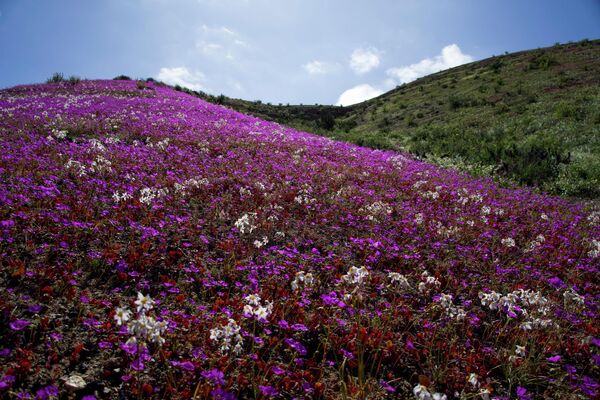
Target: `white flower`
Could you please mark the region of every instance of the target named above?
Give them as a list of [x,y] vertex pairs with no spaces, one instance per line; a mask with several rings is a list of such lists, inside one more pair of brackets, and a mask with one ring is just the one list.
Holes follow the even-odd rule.
[[145,296],[140,292],[138,292],[137,296],[138,296],[137,300],[135,302],[137,309],[138,312],[143,312],[151,310],[153,308],[154,300],[152,300],[150,296]]
[[308,287],[312,286],[314,282],[314,278],[312,274],[313,273],[305,273],[304,271],[300,271],[296,273],[295,278],[291,283],[291,287],[294,291],[298,290],[301,286]]
[[426,387],[420,384],[419,384],[413,388],[413,393],[418,400],[432,400],[431,394],[429,392]]
[[413,388],[413,393],[418,400],[447,400],[447,396],[445,394],[439,393],[435,393],[431,394],[427,388],[424,386],[419,384]]
[[598,240],[592,240],[592,245],[593,249],[588,252],[588,255],[593,258],[596,258],[600,256],[600,241]]
[[403,275],[399,273],[395,272],[389,272],[388,274],[388,278],[389,278],[392,284],[397,284],[403,289],[407,290],[411,289],[411,286],[407,278]]
[[254,315],[259,319],[263,319],[263,320],[267,319],[270,313],[270,310],[266,307],[261,307],[263,306],[259,307],[254,311]]
[[140,194],[139,201],[149,206],[155,198],[159,198],[164,196],[168,194],[169,190],[165,188],[160,188],[160,189],[149,187],[140,189]]
[[423,214],[421,213],[417,213],[414,218],[414,222],[418,225],[422,224],[424,220]]
[[119,326],[123,325],[123,324],[129,320],[131,315],[131,311],[126,308],[122,308],[118,307],[116,310],[114,318]]
[[585,305],[585,297],[580,295],[572,289],[569,289],[563,293],[563,296],[566,302],[569,302],[579,306]]
[[505,238],[501,240],[501,243],[505,246],[510,247],[514,247],[515,245],[516,244],[514,239],[509,237],[510,238]]
[[369,220],[376,221],[378,217],[383,217],[392,213],[393,210],[389,204],[379,201],[377,201],[369,205],[363,207],[358,211],[360,212],[368,214],[367,217]]
[[520,328],[525,331],[532,330],[532,323],[530,321],[526,321],[522,323],[521,322]]
[[255,225],[256,213],[246,213],[239,218],[234,224],[241,234],[251,233],[258,227]]
[[260,248],[266,245],[269,241],[267,236],[265,236],[261,239],[263,240],[255,240],[253,243],[256,248]]
[[478,375],[475,373],[471,373],[469,376],[468,382],[473,386],[476,387],[480,386],[479,385]]
[[261,297],[255,294],[250,294],[245,297],[246,302],[250,305],[255,306],[256,306],[260,305]]
[[526,350],[525,346],[516,345],[515,354],[520,357],[525,357],[526,355]]
[[244,314],[251,316],[257,317],[258,320],[266,320],[272,311],[273,303],[268,301],[264,307],[261,303],[261,297],[255,294],[250,294],[245,297],[246,303],[243,310]]
[[347,283],[355,284],[359,285],[368,277],[369,273],[367,269],[363,265],[359,268],[352,266],[346,274],[342,276],[342,280]]
[[228,324],[219,328],[214,328],[210,330],[210,339],[214,342],[220,342],[219,350],[223,353],[233,352],[235,354],[241,354],[243,339],[239,332],[240,332],[240,328],[233,319],[229,319]]

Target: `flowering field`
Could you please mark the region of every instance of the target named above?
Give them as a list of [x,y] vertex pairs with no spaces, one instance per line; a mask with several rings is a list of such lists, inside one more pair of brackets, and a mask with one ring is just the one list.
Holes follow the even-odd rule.
[[488,180],[476,180],[393,152],[375,151],[306,134],[222,108],[165,87],[128,81],[82,81],[11,88],[0,92],[0,398],[262,398],[364,398],[469,399],[598,398],[600,394],[600,278],[600,210],[519,189],[501,189]]

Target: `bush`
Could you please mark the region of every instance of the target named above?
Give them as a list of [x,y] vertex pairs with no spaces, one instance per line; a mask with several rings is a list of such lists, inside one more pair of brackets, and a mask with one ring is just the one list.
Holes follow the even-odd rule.
[[131,80],[131,78],[129,76],[125,75],[119,75],[117,76],[116,77],[112,79],[115,80]]
[[74,85],[80,83],[81,79],[80,77],[73,75],[71,75],[68,79],[68,81],[69,83]]
[[543,51],[536,54],[530,61],[528,67],[532,70],[538,69],[542,70],[546,70],[550,67],[558,64],[555,58],[551,55]]
[[56,72],[52,75],[52,77],[47,80],[47,83],[57,83],[64,82],[64,76],[62,73]]
[[572,164],[564,164],[559,167],[559,173],[553,188],[550,189],[562,195],[591,198],[596,198],[600,196],[600,161],[592,154],[580,154],[575,156]]

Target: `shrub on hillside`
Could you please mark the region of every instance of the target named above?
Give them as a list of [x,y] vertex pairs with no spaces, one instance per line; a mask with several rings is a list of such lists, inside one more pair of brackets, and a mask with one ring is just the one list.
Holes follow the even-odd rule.
[[63,74],[59,72],[56,72],[52,75],[53,76],[46,81],[48,83],[57,83],[64,82],[64,76]]

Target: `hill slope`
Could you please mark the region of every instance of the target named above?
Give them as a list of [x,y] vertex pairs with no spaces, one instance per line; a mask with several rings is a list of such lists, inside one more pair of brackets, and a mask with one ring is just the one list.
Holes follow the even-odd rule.
[[0,282],[0,396],[4,398],[96,397],[112,399],[135,398],[399,398],[479,397],[481,391],[503,398],[581,398],[598,396],[600,333],[598,263],[600,255],[600,212],[585,205],[521,190],[500,188],[488,179],[475,180],[395,152],[377,151],[296,131],[202,101],[164,87],[116,81],[81,81],[0,90]]
[[431,75],[397,88],[379,97],[351,107],[319,106],[276,106],[227,98],[204,96],[209,100],[238,110],[305,130],[366,146],[385,149],[404,149],[442,164],[463,168],[475,173],[495,174],[529,185],[537,185],[552,193],[583,197],[600,197],[600,61],[600,39],[521,52],[494,57]]

